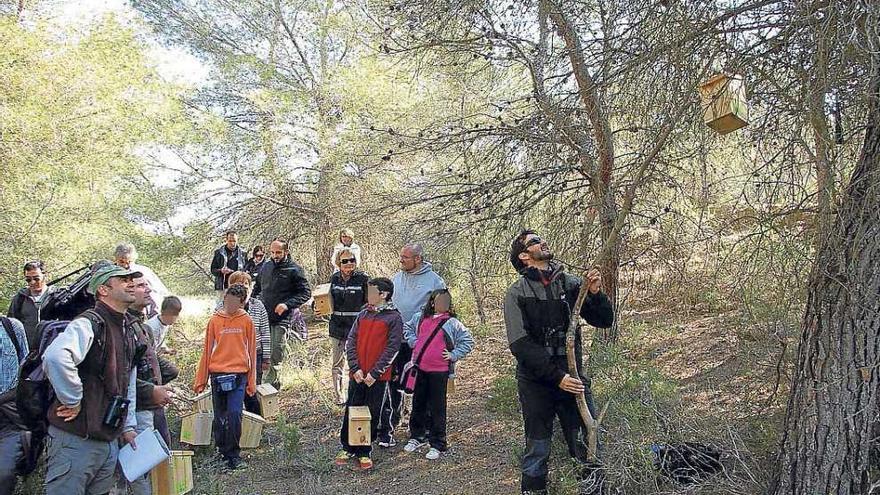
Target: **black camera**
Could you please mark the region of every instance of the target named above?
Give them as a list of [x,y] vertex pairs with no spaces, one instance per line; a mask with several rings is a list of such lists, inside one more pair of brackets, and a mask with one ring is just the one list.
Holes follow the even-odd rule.
[[116,429],[122,426],[123,422],[127,415],[130,405],[130,400],[118,395],[112,397],[104,414],[103,421],[102,420],[103,425],[111,428]]

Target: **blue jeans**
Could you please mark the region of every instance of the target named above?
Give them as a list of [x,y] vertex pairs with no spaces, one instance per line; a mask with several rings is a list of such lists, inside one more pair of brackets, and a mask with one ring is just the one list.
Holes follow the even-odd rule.
[[236,382],[232,390],[227,392],[221,390],[216,378],[226,374],[222,373],[211,373],[211,381],[212,399],[214,412],[213,427],[215,443],[220,453],[227,461],[240,460],[240,449],[239,445],[242,429],[242,414],[247,378],[247,374],[236,374]]

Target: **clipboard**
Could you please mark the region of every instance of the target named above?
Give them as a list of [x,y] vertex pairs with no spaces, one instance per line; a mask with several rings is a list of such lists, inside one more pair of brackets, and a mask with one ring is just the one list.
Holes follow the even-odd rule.
[[135,480],[144,475],[171,456],[170,450],[158,432],[152,428],[148,428],[136,436],[135,440],[137,451],[127,444],[121,448],[118,455],[118,463],[126,479],[130,482]]

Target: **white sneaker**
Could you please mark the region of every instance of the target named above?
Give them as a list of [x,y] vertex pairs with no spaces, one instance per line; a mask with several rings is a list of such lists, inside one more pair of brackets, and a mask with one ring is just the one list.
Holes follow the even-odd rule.
[[404,447],[404,451],[410,453],[414,452],[426,444],[426,442],[423,442],[416,439],[410,439]]
[[426,459],[431,460],[435,460],[439,459],[441,455],[440,451],[432,447],[428,452],[425,457]]

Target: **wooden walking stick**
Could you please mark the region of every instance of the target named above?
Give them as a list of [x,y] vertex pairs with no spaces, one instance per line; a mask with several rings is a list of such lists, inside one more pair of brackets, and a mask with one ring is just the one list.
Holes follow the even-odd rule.
[[[571,314],[566,340],[566,352],[569,375],[575,378],[580,379],[575,350],[576,333],[580,323],[580,312],[589,290],[589,283],[587,277],[588,272],[584,272],[580,289]],[[607,402],[597,418],[593,417],[587,405],[584,394],[580,393],[575,396],[578,409],[587,433],[588,458],[590,462],[599,462],[597,451],[598,447],[598,430],[607,409]],[[583,348],[589,349],[593,338],[592,333],[582,343]]]

